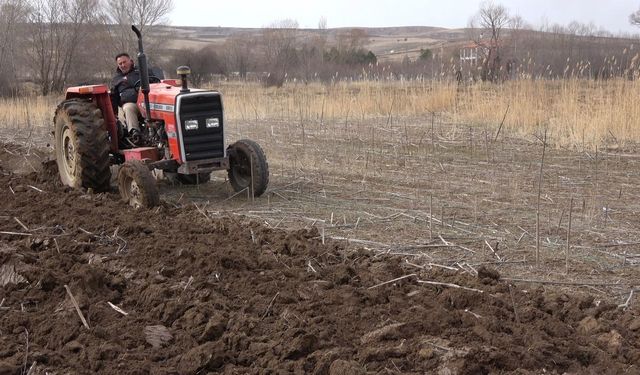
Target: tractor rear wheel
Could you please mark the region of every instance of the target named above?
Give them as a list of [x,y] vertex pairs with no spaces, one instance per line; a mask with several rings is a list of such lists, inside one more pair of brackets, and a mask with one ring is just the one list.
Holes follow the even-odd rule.
[[110,144],[108,133],[104,126],[104,121],[101,111],[93,102],[80,99],[71,99],[62,102],[57,108],[54,118],[54,140],[55,154],[60,177],[63,184],[76,188],[90,188],[97,192],[103,192],[110,190],[110,160],[109,156]]
[[178,182],[184,185],[193,185],[202,184],[210,181],[211,176],[211,172],[206,172],[194,174],[185,174],[173,172],[164,172],[165,175],[169,180]]
[[228,173],[229,179],[233,189],[237,192],[248,189],[250,194],[256,197],[262,195],[267,188],[269,180],[269,172],[268,165],[264,151],[256,142],[246,139],[242,139],[229,146],[228,151],[230,166]]
[[123,200],[135,208],[149,208],[157,206],[160,204],[159,192],[154,180],[153,176],[147,166],[141,162],[136,160],[131,160],[124,163],[121,167],[118,174],[118,189]]

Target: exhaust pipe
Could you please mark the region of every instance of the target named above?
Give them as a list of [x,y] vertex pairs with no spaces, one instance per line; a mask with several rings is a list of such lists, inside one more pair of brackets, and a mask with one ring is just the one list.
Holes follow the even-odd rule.
[[146,54],[144,52],[141,32],[135,25],[131,25],[132,29],[137,36],[138,40],[138,52],[137,56],[138,60],[138,65],[140,70],[141,76],[141,88],[144,98],[146,115],[145,116],[148,125],[151,120],[149,94],[150,90],[149,77],[148,67]]

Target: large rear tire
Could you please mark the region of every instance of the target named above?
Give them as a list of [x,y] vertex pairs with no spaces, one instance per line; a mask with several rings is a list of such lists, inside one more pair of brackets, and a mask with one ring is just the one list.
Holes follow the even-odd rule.
[[63,102],[58,106],[54,118],[54,140],[55,154],[60,177],[63,184],[75,188],[90,188],[97,192],[103,192],[110,190],[110,161],[109,157],[110,145],[108,133],[104,126],[104,121],[101,111],[93,102],[81,99],[71,99]]
[[228,151],[230,166],[228,173],[229,179],[233,189],[237,192],[248,189],[250,194],[256,197],[260,196],[266,191],[269,181],[269,172],[267,160],[263,149],[255,142],[247,139],[243,139],[236,142],[228,147]]
[[118,188],[122,199],[134,208],[151,208],[159,205],[160,201],[159,192],[152,174],[148,168],[142,162],[135,160],[131,160],[124,163],[121,167],[118,174]]

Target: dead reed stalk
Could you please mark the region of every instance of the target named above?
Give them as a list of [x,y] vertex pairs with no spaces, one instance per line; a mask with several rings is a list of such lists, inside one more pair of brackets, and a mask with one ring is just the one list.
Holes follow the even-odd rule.
[[565,273],[568,274],[569,272],[569,259],[570,247],[571,233],[572,217],[573,201],[573,197],[572,195],[570,201],[569,220],[567,234],[567,242],[565,262]]
[[547,142],[547,129],[545,128],[544,136],[543,141],[543,147],[541,159],[539,176],[538,183],[538,187],[536,207],[536,252],[535,256],[536,262],[536,266],[539,266],[540,258],[540,205],[541,193],[543,178],[543,171],[545,154]]

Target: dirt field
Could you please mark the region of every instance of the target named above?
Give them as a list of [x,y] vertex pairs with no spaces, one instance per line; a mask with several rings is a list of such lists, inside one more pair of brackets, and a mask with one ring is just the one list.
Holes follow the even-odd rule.
[[[121,373],[125,374],[270,373],[364,374],[368,373],[513,374],[631,374],[640,372],[640,316],[634,290],[640,285],[638,268],[640,239],[638,149],[608,150],[600,153],[546,149],[539,211],[537,201],[542,143],[538,140],[511,139],[484,129],[425,119],[365,119],[348,124],[308,124],[302,127],[272,120],[257,127],[245,122],[230,122],[228,138],[252,137],[264,144],[272,171],[270,190],[257,200],[232,195],[222,174],[206,185],[189,187],[160,182],[164,206],[151,211],[134,211],[120,202],[116,193],[93,195],[60,187],[52,171],[42,170],[39,163],[46,155],[36,150],[47,142],[40,133],[6,132],[0,151],[0,184],[5,198],[0,211],[0,374]],[[536,211],[540,218],[540,263],[536,265]],[[571,216],[570,258],[564,259]]]

